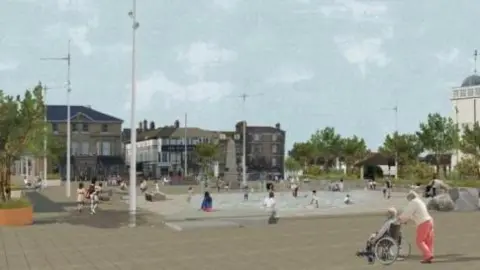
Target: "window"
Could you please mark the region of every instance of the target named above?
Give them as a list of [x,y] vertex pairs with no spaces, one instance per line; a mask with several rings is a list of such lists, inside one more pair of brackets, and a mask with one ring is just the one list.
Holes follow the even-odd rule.
[[272,167],[276,167],[277,165],[277,159],[276,158],[272,158],[272,159],[271,163]]
[[79,154],[80,153],[79,149],[80,151],[79,143],[74,141],[74,142],[71,143],[71,154],[75,156]]
[[52,131],[54,132],[58,132],[58,124],[56,123],[52,123]]
[[277,139],[277,134],[272,134],[272,141],[277,141],[278,137]]
[[102,155],[109,156],[111,155],[111,151],[110,146],[111,148],[111,143],[109,142],[102,142]]
[[[96,143],[96,153],[97,155],[101,155],[102,151],[101,150],[101,143],[102,142],[98,141]],[[131,144],[130,145],[131,147]]]
[[260,134],[254,134],[254,136],[253,136],[255,141],[259,141],[261,137]]
[[84,132],[88,132],[89,128],[89,125],[87,123],[83,123],[82,126],[82,131]]
[[101,132],[108,132],[108,124],[102,124]]
[[272,145],[272,153],[275,154],[276,154],[278,150],[278,146],[276,145]]
[[219,138],[222,140],[225,140],[226,138],[226,134],[222,134],[224,133],[220,134]]
[[81,154],[84,155],[88,155],[89,153],[89,142],[82,142],[81,150]]
[[239,140],[240,138],[240,134],[235,134],[234,137],[235,140]]
[[71,131],[76,132],[74,131],[78,131],[78,128],[76,123],[72,123],[71,126]]

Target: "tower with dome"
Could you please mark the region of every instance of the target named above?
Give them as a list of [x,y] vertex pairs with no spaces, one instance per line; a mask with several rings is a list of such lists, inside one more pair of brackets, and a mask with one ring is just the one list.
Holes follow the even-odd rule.
[[[453,119],[458,125],[461,128],[466,125],[471,126],[480,120],[480,77],[477,73],[476,64],[478,54],[476,49],[475,51],[474,56],[475,63],[474,74],[464,79],[460,87],[454,87],[452,93],[452,99],[451,97],[452,105]],[[457,162],[461,160],[463,155],[461,152],[458,151],[452,155],[452,167],[456,166]]]

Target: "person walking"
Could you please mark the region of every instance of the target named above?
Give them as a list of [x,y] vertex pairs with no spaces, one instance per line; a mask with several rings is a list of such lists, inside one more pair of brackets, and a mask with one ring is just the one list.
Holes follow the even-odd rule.
[[81,213],[83,209],[85,203],[86,191],[83,183],[79,183],[78,185],[77,192],[77,209],[79,213]]
[[410,191],[407,195],[408,204],[401,214],[398,218],[399,223],[405,223],[410,220],[414,222],[416,226],[416,243],[423,256],[421,263],[427,264],[432,263],[433,257],[434,231],[433,218],[429,213],[426,205],[420,197],[415,191]]

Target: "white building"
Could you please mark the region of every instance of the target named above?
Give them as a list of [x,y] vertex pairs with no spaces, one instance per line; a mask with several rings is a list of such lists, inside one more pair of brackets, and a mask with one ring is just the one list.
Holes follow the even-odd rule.
[[[475,74],[465,78],[460,87],[453,87],[451,102],[452,100],[452,118],[458,125],[461,128],[466,125],[471,126],[476,122],[480,121],[480,76]],[[457,162],[461,160],[463,156],[461,152],[453,153],[452,158],[452,167],[456,166]]]

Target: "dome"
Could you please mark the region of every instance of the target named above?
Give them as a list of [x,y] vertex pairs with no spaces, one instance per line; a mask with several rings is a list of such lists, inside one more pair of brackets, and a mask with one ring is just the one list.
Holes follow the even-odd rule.
[[472,75],[464,79],[461,85],[461,87],[467,87],[480,85],[480,76],[476,75]]

